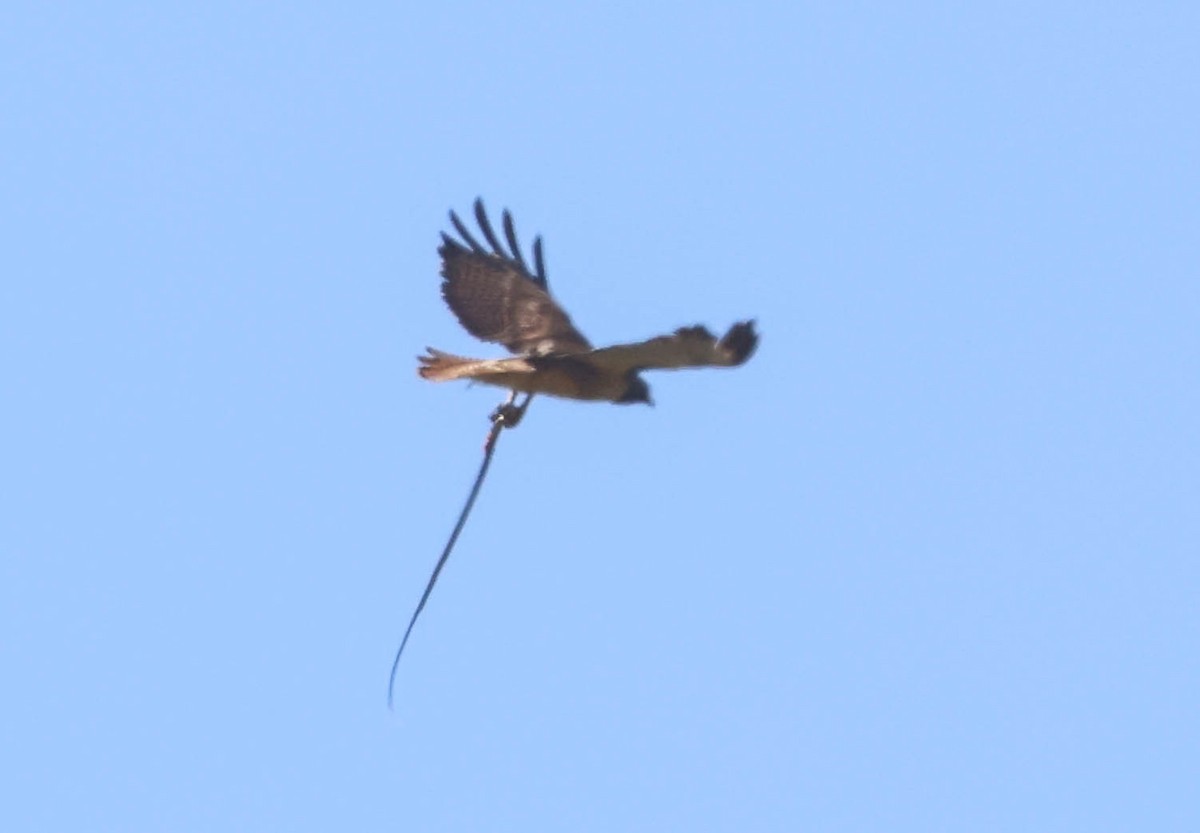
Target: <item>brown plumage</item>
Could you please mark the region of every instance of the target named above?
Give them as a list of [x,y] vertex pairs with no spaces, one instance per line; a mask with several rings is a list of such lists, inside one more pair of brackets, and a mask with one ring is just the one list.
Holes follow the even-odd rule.
[[507,250],[495,234],[480,199],[475,202],[475,216],[489,248],[480,245],[453,211],[449,217],[462,242],[443,233],[439,253],[442,258],[442,297],[466,330],[480,339],[504,345],[517,356],[505,359],[475,359],[456,356],[431,348],[420,359],[419,375],[433,381],[468,379],[530,394],[541,393],[565,398],[623,403],[650,402],[648,387],[639,374],[640,370],[741,365],[754,353],[758,340],[753,321],[738,322],[719,340],[703,326],[691,326],[645,341],[594,349],[548,292],[540,236],[533,245],[535,269],[531,271],[521,254],[509,211],[502,214]]

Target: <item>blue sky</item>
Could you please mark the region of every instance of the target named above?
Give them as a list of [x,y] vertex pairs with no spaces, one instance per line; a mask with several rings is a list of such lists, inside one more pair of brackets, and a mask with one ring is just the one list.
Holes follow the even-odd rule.
[[[1200,15],[1193,4],[562,3],[216,4],[17,4],[0,27],[3,271],[0,362],[6,394],[0,574],[5,768],[0,815],[5,830],[741,830],[1196,830],[1199,780],[1200,380]],[[551,287],[593,342],[634,340],[687,324],[757,318],[764,342],[743,369],[653,375],[654,409],[539,400],[502,443],[476,511],[415,633],[400,671],[396,713],[384,705],[390,658],[473,476],[496,391],[420,382],[413,357],[426,346],[498,356],[463,333],[438,298],[437,234],[478,195],[514,212],[523,240],[544,234]]]

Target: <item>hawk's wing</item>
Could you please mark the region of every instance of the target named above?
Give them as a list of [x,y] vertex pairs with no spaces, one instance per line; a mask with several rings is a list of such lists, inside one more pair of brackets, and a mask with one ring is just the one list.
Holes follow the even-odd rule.
[[439,253],[442,258],[442,294],[447,304],[467,331],[482,340],[500,343],[513,352],[525,354],[574,353],[592,349],[585,337],[576,330],[567,314],[548,294],[540,237],[535,240],[533,248],[536,272],[530,271],[521,254],[511,216],[507,210],[503,212],[503,226],[509,249],[505,249],[490,224],[481,199],[477,199],[474,206],[476,219],[491,251],[477,241],[452,210],[449,217],[463,243],[443,233]]
[[672,369],[688,367],[724,366],[732,367],[744,363],[756,349],[758,339],[753,320],[734,324],[720,341],[703,326],[682,327],[673,334],[635,343],[617,345],[591,351],[577,357],[600,369],[619,374],[646,369]]

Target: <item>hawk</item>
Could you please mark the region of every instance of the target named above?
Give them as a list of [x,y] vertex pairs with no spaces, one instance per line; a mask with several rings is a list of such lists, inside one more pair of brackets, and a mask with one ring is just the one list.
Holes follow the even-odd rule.
[[683,327],[673,333],[639,342],[596,348],[579,332],[564,309],[549,295],[540,236],[533,243],[533,271],[522,256],[510,213],[505,209],[502,218],[507,250],[492,227],[480,198],[474,202],[475,217],[488,246],[481,245],[452,210],[449,217],[461,241],[442,232],[442,297],[464,328],[479,339],[503,345],[516,356],[498,359],[466,358],[431,348],[420,358],[419,376],[432,382],[466,379],[510,390],[509,409],[518,392],[528,394],[521,408],[506,412],[508,425],[514,425],[534,393],[579,400],[653,404],[641,371],[690,367],[731,367],[741,365],[753,354],[759,340],[752,321],[737,322],[719,339],[702,325]]
[[[651,404],[648,386],[640,375],[643,370],[714,366],[729,367],[743,364],[755,350],[758,340],[753,321],[736,322],[720,340],[703,326],[684,327],[670,334],[638,342],[595,349],[574,325],[568,315],[549,293],[540,236],[533,241],[533,270],[523,258],[509,211],[502,214],[506,248],[492,227],[480,198],[474,204],[475,217],[488,247],[481,245],[452,210],[449,217],[461,240],[442,233],[442,294],[448,306],[468,332],[483,340],[504,345],[515,357],[499,359],[465,358],[430,348],[420,359],[419,376],[434,381],[466,379],[509,389],[510,399],[491,415],[493,426],[484,445],[484,458],[471,490],[448,541],[431,574],[394,657],[388,689],[388,704],[392,705],[397,670],[408,640],[468,517],[487,472],[501,429],[516,427],[535,393],[580,400]],[[513,404],[521,391],[527,395],[520,407]]]

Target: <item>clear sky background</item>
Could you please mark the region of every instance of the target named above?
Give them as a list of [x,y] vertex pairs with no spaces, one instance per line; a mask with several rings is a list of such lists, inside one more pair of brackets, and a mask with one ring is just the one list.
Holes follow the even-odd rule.
[[[0,32],[2,485],[0,827],[7,831],[586,831],[1200,830],[1200,13],[1194,3],[622,3],[146,4],[10,5]],[[514,212],[524,245],[543,233],[552,288],[593,342],[634,340],[685,325],[757,317],[764,341],[743,369],[652,375],[655,409],[540,400],[502,442],[476,511],[408,647],[393,714],[384,703],[390,658],[473,477],[497,390],[422,383],[413,358],[426,345],[489,357],[441,305],[436,246],[450,207],[467,214],[476,195]]]

